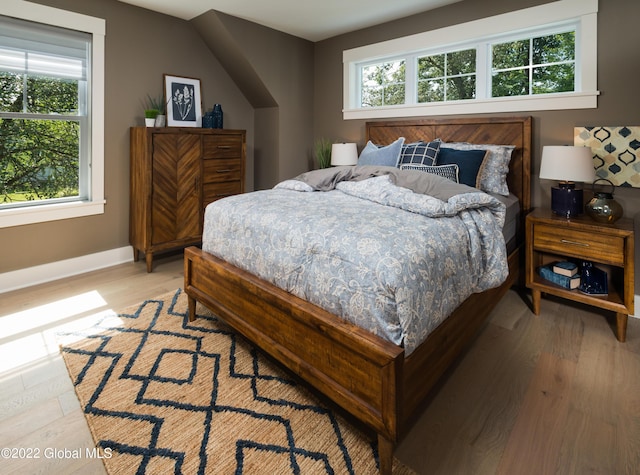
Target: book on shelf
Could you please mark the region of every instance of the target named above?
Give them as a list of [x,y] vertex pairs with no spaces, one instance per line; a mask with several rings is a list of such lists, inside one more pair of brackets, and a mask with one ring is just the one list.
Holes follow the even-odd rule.
[[566,289],[572,290],[578,288],[581,281],[579,273],[572,276],[568,276],[554,272],[553,269],[553,264],[539,267],[539,273],[541,277],[549,281]]
[[555,263],[552,268],[553,272],[569,277],[572,277],[578,273],[578,267],[575,263],[568,261],[561,261]]

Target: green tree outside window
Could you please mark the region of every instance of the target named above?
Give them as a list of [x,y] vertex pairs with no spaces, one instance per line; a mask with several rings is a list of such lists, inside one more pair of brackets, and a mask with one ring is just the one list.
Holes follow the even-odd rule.
[[406,66],[404,60],[400,60],[373,65],[365,66],[361,68],[361,107],[376,107],[388,105],[399,105],[405,103],[405,90],[406,92],[405,77]]
[[0,206],[30,201],[79,196],[79,167],[80,121],[72,117],[78,115],[78,81],[0,72],[0,112],[22,113],[22,116],[6,115],[0,119]]
[[492,97],[518,96],[564,92],[570,92],[575,90],[575,31],[555,34],[492,45]]
[[435,55],[419,57],[417,61],[417,73],[418,77],[417,92],[417,103],[472,99],[476,97],[476,49],[468,49],[467,50],[451,52]]

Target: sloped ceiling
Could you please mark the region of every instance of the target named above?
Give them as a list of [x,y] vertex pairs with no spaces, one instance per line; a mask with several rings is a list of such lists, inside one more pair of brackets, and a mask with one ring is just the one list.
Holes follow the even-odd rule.
[[462,0],[268,0],[119,0],[126,3],[180,18],[190,20],[210,10],[214,10],[240,18],[314,42],[367,27],[419,13],[461,1]]

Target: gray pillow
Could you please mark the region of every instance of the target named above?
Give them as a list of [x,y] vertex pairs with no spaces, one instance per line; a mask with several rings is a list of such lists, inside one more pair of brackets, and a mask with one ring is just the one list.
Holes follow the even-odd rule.
[[400,137],[390,145],[381,147],[378,146],[369,141],[363,150],[362,150],[358,160],[358,165],[372,165],[397,167],[404,142],[404,137]]

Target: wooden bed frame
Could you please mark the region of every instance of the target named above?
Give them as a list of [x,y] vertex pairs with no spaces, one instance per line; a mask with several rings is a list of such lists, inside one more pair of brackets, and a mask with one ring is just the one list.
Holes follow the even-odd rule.
[[196,300],[201,302],[246,338],[372,429],[378,434],[378,446],[381,474],[391,474],[394,446],[408,430],[422,402],[446,370],[472,342],[491,311],[511,286],[519,279],[524,218],[530,207],[531,117],[507,117],[502,118],[429,119],[371,122],[366,123],[366,139],[378,144],[387,144],[402,136],[409,142],[439,138],[448,142],[460,141],[515,145],[508,176],[509,190],[520,198],[521,210],[519,228],[517,232],[518,248],[509,255],[509,276],[502,286],[469,297],[409,356],[405,357],[403,349],[343,320],[328,312],[195,247],[185,250],[184,289],[189,299],[189,319],[195,319]]

